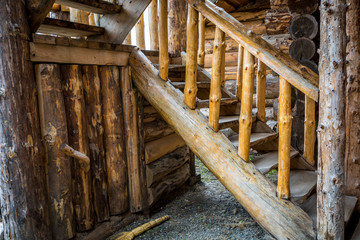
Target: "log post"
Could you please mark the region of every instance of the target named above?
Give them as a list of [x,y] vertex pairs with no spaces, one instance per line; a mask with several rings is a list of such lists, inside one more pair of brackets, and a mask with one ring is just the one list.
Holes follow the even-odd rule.
[[132,45],[131,40],[131,32],[129,32],[124,42],[125,45]]
[[128,173],[130,204],[130,212],[138,212],[142,210],[142,197],[141,174],[141,166],[139,152],[139,143],[138,128],[137,121],[138,123],[137,112],[137,97],[132,87],[130,72],[130,67],[122,67],[122,95],[124,114],[125,136]]
[[221,50],[221,61],[222,59],[221,66],[221,87],[225,87],[225,64],[226,66],[225,61],[226,45],[225,38],[225,34],[224,32],[224,37],[223,46]]
[[135,26],[136,36],[136,45],[141,49],[145,49],[145,37],[144,20],[144,15],[142,14],[139,19]]
[[47,169],[49,196],[50,224],[52,231],[52,235],[53,239],[69,239],[75,237],[75,228],[73,212],[72,183],[70,158],[61,151],[61,144],[68,142],[68,137],[66,115],[64,101],[62,93],[60,73],[60,66],[56,64],[40,64],[35,66],[35,72],[37,81],[39,104],[41,129],[47,155]]
[[199,41],[198,58],[198,64],[202,67],[204,67],[205,59],[205,27],[206,19],[203,15],[199,13]]
[[196,105],[197,87],[197,59],[198,37],[198,12],[190,5],[188,5],[187,33],[187,39],[186,62],[186,73],[185,80],[184,97],[184,101],[190,109],[195,109]]
[[344,239],[344,170],[345,140],[345,90],[346,76],[345,63],[347,38],[346,33],[346,0],[322,0],[320,10],[320,45],[319,84],[320,93],[319,104],[319,116],[318,139],[319,143],[318,160],[317,208],[317,239]]
[[104,130],[101,103],[101,89],[99,73],[97,66],[82,66],[83,78],[83,82],[85,105],[85,109],[87,118],[87,126],[86,126],[90,149],[89,154],[91,166],[93,197],[94,208],[97,222],[102,222],[108,220],[110,216],[108,201],[108,193],[105,158],[104,143]]
[[265,122],[266,120],[265,107],[266,87],[266,65],[258,59],[257,76],[256,95],[256,96],[257,118],[262,121]]
[[243,69],[244,51],[244,47],[239,44],[238,51],[238,61],[237,68],[236,85],[236,96],[240,102],[242,95],[242,91],[243,73]]
[[148,16],[150,37],[150,49],[153,50],[159,50],[159,34],[158,29],[159,25],[158,12],[158,5],[157,0],[152,0],[152,1],[149,6]]
[[127,174],[125,144],[124,136],[123,109],[121,98],[120,78],[119,69],[114,66],[103,66],[99,68],[101,83],[102,109],[104,124],[104,137],[107,175],[108,183],[108,190],[110,213],[112,215],[117,215],[125,212],[129,209]]
[[315,111],[316,111],[315,106],[315,101],[305,96],[305,112],[304,133],[304,157],[307,162],[312,165],[316,164],[315,163],[314,155],[315,145]]
[[215,34],[214,44],[212,65],[211,78],[210,92],[209,107],[209,125],[215,132],[219,131],[219,119],[220,113],[221,91],[221,85],[222,81],[224,72],[222,71],[224,62],[223,55],[224,50],[225,46],[225,33],[216,27]]
[[183,0],[168,0],[168,18],[169,40],[169,53],[176,56],[180,56],[181,52],[186,50],[186,30],[187,6],[187,2]]
[[290,196],[290,161],[291,139],[292,113],[291,112],[291,85],[287,81],[287,80],[280,76],[279,83],[280,87],[279,94],[279,127],[278,164],[278,183],[277,190],[279,198],[288,199]]
[[168,79],[168,69],[169,64],[168,43],[168,26],[167,22],[168,10],[168,0],[159,0],[159,43],[160,47],[159,56],[159,76],[165,81],[169,80]]
[[26,0],[27,13],[29,17],[29,21],[30,31],[33,33],[35,33],[51,9],[56,0]]
[[13,238],[20,239],[51,239],[51,234],[47,196],[45,149],[41,141],[41,135],[40,131],[38,101],[36,97],[36,83],[34,78],[33,67],[30,61],[29,44],[30,30],[24,1],[13,0],[0,1],[0,19],[2,23],[0,27],[0,141],[0,204],[4,238],[9,239]]
[[252,107],[254,84],[254,79],[255,71],[254,67],[255,63],[254,57],[249,51],[245,50],[244,51],[243,80],[242,94],[241,101],[241,111],[239,121],[239,144],[238,153],[241,158],[246,161],[249,161],[250,142],[252,121]]
[[[89,155],[89,145],[87,135],[85,111],[85,106],[83,90],[81,66],[77,65],[63,65],[61,68],[62,86],[63,90],[68,132],[68,142],[73,148],[86,155]],[[76,160],[72,161],[73,195],[73,203],[77,226],[77,231],[81,232],[89,230],[94,226],[94,218],[92,200],[91,173],[83,170],[79,161]]]

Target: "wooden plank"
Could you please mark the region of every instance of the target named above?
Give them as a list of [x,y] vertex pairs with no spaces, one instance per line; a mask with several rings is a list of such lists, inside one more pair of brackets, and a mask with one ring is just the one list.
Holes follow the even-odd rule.
[[[278,166],[278,151],[274,151],[259,156],[252,160],[253,163],[256,167],[262,174],[266,174],[267,173],[273,169],[276,169]],[[298,151],[292,150],[290,154],[291,159],[297,156],[299,153]]]
[[43,62],[64,63],[71,64],[94,65],[107,65],[124,66],[128,65],[129,52],[123,52],[107,50],[103,50],[86,48],[78,47],[64,46],[44,44],[34,43],[30,43],[30,47],[31,59],[32,62]]
[[114,4],[106,1],[100,0],[56,0],[56,3],[70,7],[83,10],[89,12],[91,12],[101,14],[112,14],[119,13],[121,10],[121,5]]
[[[250,142],[250,147],[254,147],[254,146],[263,144],[274,140],[278,137],[278,133],[251,133]],[[236,147],[238,147],[239,141],[238,142],[239,136],[237,135],[235,135],[229,138],[229,139],[233,144]]]
[[72,37],[88,36],[95,35],[100,35],[104,34],[104,29],[100,27],[87,25],[85,24],[78,23],[62,20],[56,19],[46,18],[40,26],[38,30],[37,31],[38,33],[47,34],[58,35]]
[[299,204],[303,203],[314,190],[315,190],[317,181],[317,173],[314,171],[295,170],[291,170],[290,173],[290,198],[292,202],[295,202]]

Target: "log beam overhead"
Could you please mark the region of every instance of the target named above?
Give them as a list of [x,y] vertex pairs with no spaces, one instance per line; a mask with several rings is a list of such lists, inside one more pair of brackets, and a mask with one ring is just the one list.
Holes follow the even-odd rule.
[[28,12],[29,18],[29,24],[31,32],[36,32],[42,22],[50,11],[52,7],[55,2],[55,0],[26,0],[26,4]]
[[101,14],[115,14],[120,12],[122,7],[121,5],[114,4],[106,1],[98,0],[56,0],[56,3],[70,7],[80,9],[85,11],[90,12]]

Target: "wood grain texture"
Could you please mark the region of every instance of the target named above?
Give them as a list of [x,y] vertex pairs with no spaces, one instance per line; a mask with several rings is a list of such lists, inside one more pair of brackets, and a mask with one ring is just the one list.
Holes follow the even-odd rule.
[[169,53],[180,57],[181,52],[186,50],[186,33],[187,9],[187,5],[186,1],[182,0],[168,0],[168,17],[169,43]]
[[90,12],[101,14],[115,14],[120,12],[121,10],[121,5],[114,4],[107,1],[97,0],[56,0],[56,3],[70,7],[80,9],[85,11]]
[[153,50],[159,50],[159,34],[158,29],[159,25],[158,10],[158,5],[157,0],[152,0],[149,6],[148,17],[149,24],[150,44],[150,49]]
[[24,1],[26,2],[27,11],[29,18],[29,23],[30,31],[34,33],[35,32],[36,32],[42,22],[50,11],[52,7],[55,2],[55,0],[28,0]]
[[198,58],[198,64],[203,67],[204,67],[205,55],[205,45],[206,47],[205,40],[205,28],[206,18],[200,14],[199,15],[199,41]]
[[169,55],[168,46],[168,18],[167,20],[168,14],[168,1],[166,0],[159,0],[159,53],[159,74],[161,78],[165,81],[169,80],[168,79]]
[[315,155],[314,157],[315,149],[315,137],[316,124],[315,126],[316,114],[315,101],[307,97],[305,97],[305,112],[304,133],[304,157],[310,165],[315,165]]
[[136,38],[136,46],[140,48],[141,49],[145,49],[145,30],[144,19],[144,15],[141,15],[141,16],[135,26]]
[[256,102],[257,114],[257,118],[265,122],[266,117],[265,110],[266,90],[266,65],[260,61],[258,61],[257,72],[256,91]]
[[238,45],[238,61],[237,65],[236,82],[236,96],[240,102],[242,95],[243,75],[243,68],[244,52],[244,48],[240,45]]

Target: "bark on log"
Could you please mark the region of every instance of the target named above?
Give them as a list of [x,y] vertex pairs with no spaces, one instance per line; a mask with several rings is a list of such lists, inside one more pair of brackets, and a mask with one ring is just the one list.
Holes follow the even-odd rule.
[[32,63],[28,59],[30,58],[28,41],[30,36],[29,24],[27,20],[26,9],[24,1],[5,0],[0,2],[0,19],[2,23],[0,30],[0,135],[0,204],[2,221],[5,239],[15,238],[20,239],[50,239],[51,235],[47,195],[45,151],[41,141],[38,104],[36,96],[36,84],[34,76]]
[[318,137],[319,141],[318,166],[317,201],[317,239],[344,239],[344,165],[345,143],[345,84],[346,74],[345,67],[346,45],[346,0],[322,0],[320,12],[321,17],[320,50],[320,66],[319,70],[320,82],[319,119]]
[[60,73],[60,66],[55,64],[40,64],[35,66],[39,99],[40,119],[42,135],[44,139],[47,156],[47,169],[49,196],[50,224],[52,231],[52,235],[53,239],[69,239],[75,236],[75,220],[73,214],[71,169],[70,158],[65,155],[61,150],[61,143],[68,143],[68,134],[64,101],[62,93]]
[[153,50],[159,50],[159,34],[158,29],[159,25],[158,12],[158,7],[157,0],[152,0],[152,1],[149,6],[148,16],[150,37],[150,49]]
[[87,123],[87,136],[89,140],[89,147],[90,149],[89,154],[91,166],[92,179],[93,199],[94,208],[97,222],[102,222],[108,220],[110,217],[108,201],[108,193],[105,158],[104,141],[104,131],[102,111],[101,106],[101,87],[99,74],[97,66],[82,66],[83,78],[83,83],[85,104],[85,108]]
[[289,28],[289,32],[292,38],[295,39],[305,37],[311,39],[312,39],[317,35],[318,31],[318,23],[315,18],[315,17],[311,15],[306,14],[304,15],[300,15],[292,19]]
[[50,11],[52,7],[56,0],[26,0],[26,4],[29,21],[30,31],[34,33],[35,33],[46,16]]
[[182,0],[168,0],[168,18],[169,40],[169,53],[179,57],[182,51],[186,51],[186,29],[187,9],[187,5],[186,1]]
[[315,12],[318,8],[318,1],[308,0],[288,0],[287,3],[288,9],[291,14],[311,14]]
[[[347,2],[349,7],[347,14],[347,34],[349,37],[349,41],[347,45],[347,77],[346,100],[347,104],[346,109],[346,146],[345,161],[346,189],[345,191],[347,195],[356,195],[360,200],[360,144],[359,146],[360,138],[360,114],[359,110],[360,102],[360,39],[359,35],[360,31],[360,2],[355,0],[348,0]],[[359,211],[360,207],[360,201],[358,201],[357,208]]]
[[[61,70],[62,84],[68,132],[68,142],[73,148],[86,155],[89,155],[89,145],[87,135],[85,109],[83,90],[81,66],[77,65],[62,65]],[[91,173],[83,170],[78,160],[74,160],[72,163],[72,170],[73,204],[77,226],[77,231],[81,232],[89,230],[94,226],[94,218],[92,200]]]
[[190,111],[183,102],[183,96],[170,86],[170,83],[165,83],[159,78],[157,70],[153,67],[151,63],[141,51],[134,50],[131,55],[130,60],[131,68],[137,70],[132,72],[133,81],[145,98],[161,113],[164,118],[180,135],[194,152],[226,187],[255,219],[260,224],[264,227],[274,236],[281,239],[311,239],[315,238],[315,234],[312,228],[312,221],[307,214],[290,202],[285,202],[277,198],[275,186],[268,181],[262,174],[257,171],[253,164],[241,161],[234,146],[230,143],[226,137],[214,132],[208,127],[207,120],[202,117],[197,111]]
[[121,98],[120,76],[118,67],[113,66],[103,66],[99,68],[100,72],[102,101],[102,108],[104,123],[106,166],[107,172],[108,190],[110,213],[112,215],[117,215],[126,212],[129,208],[128,198],[126,157],[124,137],[123,110]]

